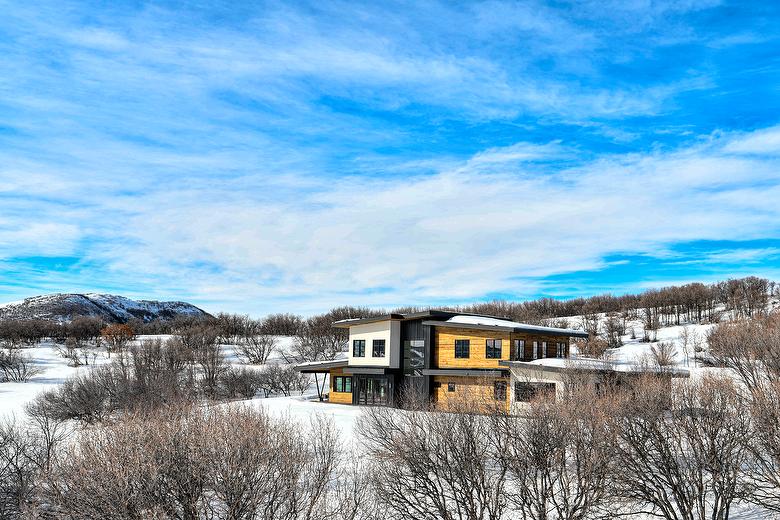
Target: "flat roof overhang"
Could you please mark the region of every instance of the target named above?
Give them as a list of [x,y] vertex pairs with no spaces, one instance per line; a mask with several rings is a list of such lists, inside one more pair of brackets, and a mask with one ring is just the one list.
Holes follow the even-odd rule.
[[422,325],[441,327],[458,328],[478,330],[523,333],[527,333],[548,336],[588,338],[588,334],[584,332],[574,331],[564,332],[552,329],[548,331],[541,327],[532,326],[526,327],[514,327],[491,325],[462,323],[460,322],[438,321],[424,321]]
[[450,376],[473,377],[505,377],[509,374],[507,370],[471,369],[423,369],[422,371],[423,375],[430,376]]
[[344,373],[349,374],[354,374],[361,375],[359,374],[374,375],[379,375],[386,374],[388,369],[384,367],[366,367],[353,366],[344,368]]
[[302,373],[326,373],[335,368],[340,368],[348,366],[348,359],[341,359],[339,360],[333,360],[310,362],[302,363],[295,366],[295,370]]

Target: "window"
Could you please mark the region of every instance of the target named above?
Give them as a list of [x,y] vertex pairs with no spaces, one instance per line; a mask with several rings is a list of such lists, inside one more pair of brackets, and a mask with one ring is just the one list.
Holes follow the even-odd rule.
[[566,356],[566,343],[562,342],[558,342],[557,345],[557,357],[561,358],[565,358]]
[[514,347],[515,351],[513,361],[519,361],[525,359],[525,340],[515,339],[514,342]]
[[504,381],[494,381],[494,399],[500,401],[505,401],[506,399],[507,383]]
[[515,401],[526,402],[530,401],[539,394],[544,393],[555,393],[555,383],[530,383],[516,382],[514,388],[514,395]]
[[538,342],[536,341],[533,342],[532,355],[532,359],[534,359],[534,360],[538,358]]
[[547,357],[547,342],[545,341],[540,343],[542,344],[541,345],[540,352],[538,357],[541,358]]
[[404,352],[403,356],[404,374],[408,376],[422,376],[422,371],[425,367],[425,342],[422,340],[408,340],[403,343]]
[[466,339],[455,339],[455,358],[469,358],[470,352],[470,340]]
[[487,359],[500,359],[502,355],[502,339],[486,339],[486,353],[485,355]]
[[339,392],[352,393],[352,376],[338,376],[334,378],[334,391]]
[[353,357],[365,357],[365,344],[366,344],[365,340],[353,340]]
[[455,392],[455,383],[453,382],[448,382],[448,392]]
[[372,357],[385,357],[385,339],[374,339],[372,347]]

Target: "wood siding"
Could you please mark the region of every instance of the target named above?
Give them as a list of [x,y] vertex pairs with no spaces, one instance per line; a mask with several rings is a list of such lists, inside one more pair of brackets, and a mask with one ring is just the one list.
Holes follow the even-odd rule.
[[[566,344],[566,357],[569,357],[569,343],[568,338],[562,337],[503,332],[499,331],[490,331],[444,327],[436,327],[435,344],[433,351],[433,368],[483,369],[496,369],[500,367],[499,361],[512,359],[515,339],[525,340],[525,360],[532,359],[533,342],[547,341],[546,357],[557,357],[557,343],[562,342]],[[488,339],[502,339],[502,351],[500,359],[486,359],[486,343]],[[456,339],[468,339],[470,343],[470,354],[468,358],[455,358],[455,343]]]
[[[498,406],[504,411],[508,411],[510,404],[510,382],[509,377],[503,378],[492,377],[488,378],[451,376],[434,376],[433,400],[436,407],[445,410],[452,410],[463,409],[473,411],[489,411]],[[506,397],[503,402],[495,400],[495,385],[497,381],[504,382],[506,386]],[[449,383],[454,383],[455,387],[453,392],[449,391]]]
[[343,404],[352,404],[352,392],[336,392],[334,389],[334,378],[337,376],[344,376],[343,368],[337,368],[330,371],[329,383],[330,387],[329,394],[329,402]]
[[[433,366],[437,368],[484,369],[499,369],[499,359],[486,359],[486,339],[502,339],[502,354],[501,359],[509,359],[510,347],[510,333],[442,327],[437,327],[435,335],[435,346],[433,352]],[[468,358],[455,358],[455,339],[468,339],[470,343],[470,352]]]

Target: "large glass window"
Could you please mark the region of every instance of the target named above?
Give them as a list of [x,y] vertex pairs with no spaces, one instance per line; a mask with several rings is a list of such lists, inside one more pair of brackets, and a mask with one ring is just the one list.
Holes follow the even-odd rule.
[[422,340],[408,340],[404,342],[404,371],[406,375],[411,376],[422,375],[422,371],[425,367],[425,342]]
[[502,339],[486,339],[486,353],[485,355],[487,359],[500,359],[502,355]]
[[455,358],[469,358],[470,354],[470,340],[466,339],[455,339]]
[[566,356],[566,344],[563,342],[558,342],[557,345],[557,357],[561,358],[565,358]]
[[514,339],[514,356],[513,361],[522,361],[525,357],[525,340],[519,339]]
[[334,379],[334,391],[339,392],[352,393],[352,376],[336,376]]
[[353,357],[365,357],[365,352],[366,340],[353,340]]
[[374,339],[372,345],[372,357],[385,357],[385,339]]
[[494,400],[504,401],[506,400],[507,382],[505,381],[494,381]]

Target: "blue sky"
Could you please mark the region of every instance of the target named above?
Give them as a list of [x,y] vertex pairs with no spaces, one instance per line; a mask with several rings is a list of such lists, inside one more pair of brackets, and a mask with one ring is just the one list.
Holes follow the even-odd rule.
[[188,300],[212,311],[312,313],[343,304],[382,306],[461,303],[492,298],[569,297],[755,274],[780,280],[780,5],[775,2],[596,1],[590,2],[196,2],[0,2],[0,302],[48,292],[108,291],[133,297]]

